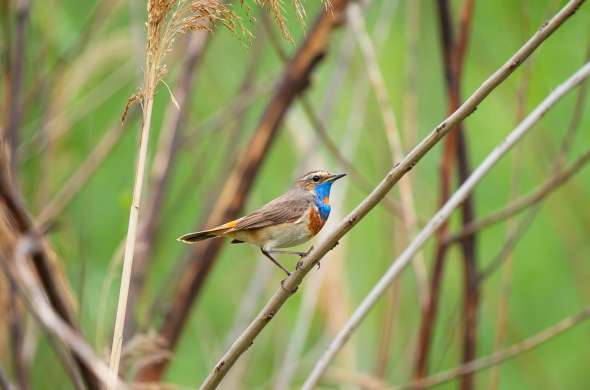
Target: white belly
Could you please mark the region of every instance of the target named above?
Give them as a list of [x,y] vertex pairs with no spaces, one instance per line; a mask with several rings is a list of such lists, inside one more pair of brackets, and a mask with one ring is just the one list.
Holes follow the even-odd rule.
[[307,225],[307,219],[303,218],[295,223],[288,223],[254,230],[238,232],[233,232],[228,235],[241,241],[253,244],[266,249],[277,248],[286,248],[296,246],[309,240],[313,236]]

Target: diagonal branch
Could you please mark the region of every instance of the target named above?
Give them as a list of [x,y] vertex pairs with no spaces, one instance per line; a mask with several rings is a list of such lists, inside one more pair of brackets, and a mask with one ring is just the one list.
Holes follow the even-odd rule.
[[[379,184],[337,227],[304,258],[299,269],[294,271],[282,284],[265,306],[217,363],[202,386],[205,389],[215,388],[237,360],[248,348],[298,287],[306,276],[328,251],[332,249],[345,234],[349,231],[377,205],[400,179],[449,132],[451,128],[469,116],[485,98],[513,72],[531,53],[575,12],[585,0],[575,0],[570,2],[545,24],[505,63],[493,74],[452,114],[442,122],[425,138],[417,145],[397,164],[393,167]],[[344,344],[382,293],[386,290],[399,271],[401,266],[410,261],[414,253],[414,250],[404,253],[403,261],[395,263],[393,269],[388,272],[384,281],[377,285],[369,300],[358,310],[322,359],[306,383],[306,389],[312,389],[336,353]]]
[[[526,118],[497,146],[436,214],[432,218],[412,242],[394,262],[355,311],[347,323],[328,347],[305,382],[303,389],[310,390],[315,386],[333,358],[351,336],[354,331],[401,272],[425,243],[442,225],[449,217],[455,208],[459,206],[485,175],[532,127],[555,104],[568,92],[579,84],[590,75],[590,61],[558,87]],[[289,288],[292,280],[301,274],[295,272],[286,282],[284,287]],[[568,7],[576,4],[571,2],[557,15],[561,15]],[[348,224],[354,224],[358,219],[347,219]],[[313,261],[318,249],[309,254]],[[473,100],[472,96],[461,107]],[[310,260],[306,259],[303,266],[307,265]],[[320,251],[325,246],[321,243],[319,249]],[[355,214],[348,217],[355,218]],[[552,21],[560,17],[556,16]]]
[[[34,253],[39,251],[37,246],[42,245],[32,236],[25,236],[19,240],[15,252],[15,269],[17,270],[18,278],[26,291],[25,295],[30,301],[29,307],[34,314],[47,330],[56,336],[73,351],[73,353],[83,361],[85,366],[105,384],[109,382],[111,378],[108,366],[96,354],[81,336],[78,331],[65,322],[46,301],[42,290],[37,287],[36,278],[27,265],[27,259],[29,256],[34,257]],[[116,377],[117,388],[124,389],[127,387]]]
[[512,217],[528,208],[537,204],[562,186],[584,167],[590,160],[590,150],[587,150],[568,167],[566,169],[558,171],[545,182],[539,186],[529,194],[516,199],[501,209],[488,216],[464,226],[463,230],[447,238],[445,243],[450,244],[460,240],[468,235],[486,228]]
[[497,352],[491,355],[467,362],[458,367],[442,372],[435,374],[415,383],[401,386],[394,386],[391,390],[423,389],[433,387],[450,381],[460,376],[464,376],[505,362],[533,349],[562,334],[590,318],[590,306],[587,306],[578,313],[570,317],[566,318],[554,325],[528,338],[505,349]]
[[572,329],[590,318],[590,307],[589,305],[576,314],[566,318],[551,326],[523,340],[493,354],[467,362],[457,367],[441,372],[432,375],[421,380],[406,384],[397,386],[392,386],[377,378],[359,373],[350,372],[346,372],[342,370],[332,370],[326,375],[340,382],[345,382],[358,385],[371,390],[414,390],[431,388],[448,382],[454,380],[459,377],[478,372],[501,364],[517,357],[538,347]]
[[[52,261],[50,252],[46,245],[39,245],[31,255],[37,275],[42,283],[44,291],[53,309],[68,326],[78,332],[73,308],[67,292],[60,280],[61,273]],[[8,225],[9,230],[15,231],[20,235],[26,235],[34,233],[36,229],[20,197],[7,176],[8,169],[6,164],[0,164],[0,203],[6,215],[4,219]],[[97,379],[86,363],[76,352],[72,351],[74,359],[87,387],[91,389],[99,389]]]

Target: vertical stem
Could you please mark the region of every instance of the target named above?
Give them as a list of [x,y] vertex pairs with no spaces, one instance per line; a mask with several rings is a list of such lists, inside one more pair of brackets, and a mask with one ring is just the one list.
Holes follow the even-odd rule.
[[126,309],[129,290],[138,223],[142,190],[147,156],[149,136],[153,103],[153,93],[155,85],[156,71],[152,65],[146,75],[146,82],[144,88],[144,101],[145,103],[142,126],[140,136],[139,154],[137,162],[135,180],[133,190],[132,204],[130,209],[128,229],[123,264],[122,277],[119,295],[111,353],[109,368],[111,377],[108,389],[114,389],[117,381],[126,313]]

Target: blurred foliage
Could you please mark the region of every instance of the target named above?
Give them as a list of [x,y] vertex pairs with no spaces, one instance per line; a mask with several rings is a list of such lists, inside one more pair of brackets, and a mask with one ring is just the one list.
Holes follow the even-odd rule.
[[[30,210],[37,214],[84,160],[108,129],[116,124],[127,99],[141,82],[145,5],[138,0],[83,1],[32,1],[26,58],[24,90],[27,101],[21,135],[23,144],[20,182]],[[154,259],[138,312],[145,318],[153,299],[165,297],[175,285],[174,272],[187,249],[174,239],[197,226],[226,173],[228,156],[218,152],[227,143],[245,144],[270,96],[264,93],[249,105],[239,135],[230,139],[231,115],[219,127],[200,133],[201,126],[214,113],[222,111],[235,99],[253,48],[221,28],[211,38],[196,76],[184,143],[166,196]],[[583,171],[544,203],[542,210],[513,253],[506,346],[536,332],[575,312],[590,299],[588,286],[590,243],[590,170]],[[102,355],[109,347],[119,281],[119,268],[108,268],[116,249],[125,237],[138,138],[137,118],[127,121],[122,141],[62,214],[51,237],[80,301],[79,319],[86,336]],[[259,256],[256,247],[226,246],[196,303],[165,380],[183,386],[194,386],[207,374],[223,349]],[[467,96],[565,2],[552,0],[516,1],[477,1],[463,84],[463,96]],[[526,140],[479,185],[474,197],[478,217],[502,207],[510,199],[512,177],[516,175],[516,193],[525,193],[546,179],[571,116],[575,92],[554,108]],[[587,388],[589,379],[584,362],[590,361],[590,325],[584,324],[539,348],[501,366],[500,388]],[[346,290],[341,292],[354,308],[402,248],[393,244],[396,231],[391,215],[378,207],[340,242],[346,248],[342,259]],[[392,163],[386,144],[381,116],[373,94],[369,94],[367,115],[360,128],[348,129],[357,79],[366,77],[363,61],[356,49],[326,127],[339,146],[351,131],[360,133],[357,151],[347,158],[375,184],[382,178]],[[269,153],[248,200],[248,211],[281,194],[300,171],[302,160],[316,154],[329,163],[324,167],[338,172],[339,165],[315,136],[297,104],[286,121],[306,129],[283,126]],[[524,95],[526,112],[583,63],[589,36],[590,6],[586,4],[535,53],[526,66],[531,77]],[[426,135],[445,115],[447,110],[435,3],[421,0],[419,26],[417,140]],[[518,92],[526,73],[524,66],[492,93],[465,122],[472,165],[476,165],[515,126]],[[298,316],[302,293],[297,293],[246,353],[242,389],[271,388]],[[459,251],[453,248],[448,259],[429,370],[433,372],[456,366],[460,360],[460,315],[462,295],[462,263]],[[401,279],[391,358],[385,379],[390,383],[404,383],[411,379],[415,343],[420,314],[412,269],[408,269]],[[407,1],[400,1],[391,20],[391,31],[378,59],[401,125],[407,91],[406,76]],[[438,203],[438,162],[441,149],[439,145],[411,172],[420,222],[426,222]],[[498,301],[501,293],[501,272],[497,272],[483,286],[479,319],[478,356],[492,354],[497,330]],[[358,372],[373,372],[387,300],[383,300],[352,339]],[[42,333],[32,366],[33,388],[69,388],[71,384]],[[294,383],[301,383],[328,340],[325,302],[314,315]],[[334,36],[333,49],[314,74],[310,96],[318,112],[322,112],[332,76],[340,65],[337,54],[346,34],[343,29]],[[257,59],[256,83],[274,83],[283,67],[258,24],[245,18],[246,24],[265,47]],[[506,237],[506,223],[488,228],[478,236],[480,268],[494,259]],[[321,5],[307,0],[307,27],[301,26],[290,3],[285,1],[286,23],[295,43],[281,42],[286,51],[293,52]],[[163,113],[171,101],[167,89],[161,84],[155,100],[151,154],[155,149]],[[588,103],[570,158],[588,148]],[[340,215],[352,209],[366,195],[350,182]],[[173,87],[184,44],[181,40],[168,60],[170,71],[165,80]],[[40,154],[39,131],[64,133]],[[365,13],[370,30],[380,15],[381,1],[374,0]],[[283,275],[274,270],[258,306],[274,291]],[[309,152],[296,147],[295,132],[313,140]],[[478,389],[489,386],[489,369],[476,375]],[[2,31],[13,26],[12,15],[2,15]],[[145,329],[157,329],[161,317],[140,324]],[[428,266],[432,265],[432,243],[424,250]],[[2,36],[0,46],[4,52],[11,36]],[[518,156],[521,168],[513,170],[513,156]],[[106,318],[100,319],[100,308],[105,303]],[[97,335],[97,323],[103,320],[102,332]],[[459,219],[455,214],[451,227],[457,228]],[[105,291],[104,279],[114,277]],[[332,218],[325,229],[339,221]],[[440,388],[456,388],[456,382]],[[295,259],[283,260],[294,267]],[[332,261],[330,253],[321,264]],[[237,13],[247,14],[236,4]],[[461,2],[452,1],[456,11]]]

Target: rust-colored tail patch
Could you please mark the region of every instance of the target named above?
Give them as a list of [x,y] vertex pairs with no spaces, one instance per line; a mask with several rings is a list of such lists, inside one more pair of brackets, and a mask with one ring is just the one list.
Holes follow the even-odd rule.
[[234,220],[224,224],[215,228],[210,229],[202,231],[189,233],[181,236],[177,238],[178,241],[186,243],[193,243],[211,238],[217,237],[222,235],[229,230],[236,226],[238,220]]

